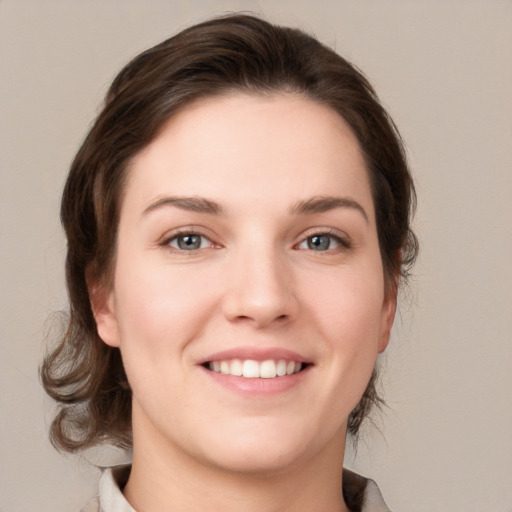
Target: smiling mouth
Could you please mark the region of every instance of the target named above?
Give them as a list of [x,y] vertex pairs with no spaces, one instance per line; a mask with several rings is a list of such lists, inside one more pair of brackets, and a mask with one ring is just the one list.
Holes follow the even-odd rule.
[[243,377],[251,379],[259,378],[264,379],[270,379],[283,377],[301,372],[309,366],[309,364],[296,361],[287,361],[283,359],[258,361],[250,359],[243,360],[239,359],[231,359],[227,360],[213,361],[206,362],[203,366],[211,371],[222,374]]

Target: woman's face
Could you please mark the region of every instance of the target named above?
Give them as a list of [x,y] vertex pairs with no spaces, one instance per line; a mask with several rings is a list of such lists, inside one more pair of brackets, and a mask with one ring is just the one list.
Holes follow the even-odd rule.
[[264,97],[238,94],[198,101],[174,116],[153,142],[136,157],[131,165],[121,210],[114,280],[104,303],[94,305],[99,334],[106,343],[120,348],[133,395],[134,450],[139,446],[159,454],[184,456],[201,464],[238,471],[273,471],[343,450],[348,416],[364,392],[378,353],[386,347],[394,314],[395,298],[386,298],[373,203],[365,165],[357,140],[346,123],[331,109],[300,97],[287,95]]

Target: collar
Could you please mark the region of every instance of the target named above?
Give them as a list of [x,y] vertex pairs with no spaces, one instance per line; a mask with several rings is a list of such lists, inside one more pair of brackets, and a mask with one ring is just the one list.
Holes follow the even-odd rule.
[[[99,484],[99,495],[81,510],[84,512],[136,512],[127,501],[123,495],[121,490],[127,482],[131,468],[130,464],[109,468],[104,471]],[[375,482],[349,470],[343,469],[343,495],[348,507],[354,512],[390,512]]]

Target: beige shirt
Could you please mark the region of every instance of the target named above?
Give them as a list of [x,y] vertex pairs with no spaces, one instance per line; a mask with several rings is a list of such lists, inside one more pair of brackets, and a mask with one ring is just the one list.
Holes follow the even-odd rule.
[[[125,485],[129,475],[130,466],[119,467],[106,469],[100,479],[98,496],[94,498],[82,508],[80,512],[137,512],[124,497],[121,490]],[[354,512],[390,512],[384,501],[376,483],[357,474],[345,469],[343,473],[343,492],[346,503]]]

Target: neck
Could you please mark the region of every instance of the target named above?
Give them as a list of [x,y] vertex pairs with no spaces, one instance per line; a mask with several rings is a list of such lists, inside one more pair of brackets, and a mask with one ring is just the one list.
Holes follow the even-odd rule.
[[242,472],[219,467],[202,461],[169,442],[164,442],[144,429],[144,436],[139,435],[141,425],[134,419],[134,444],[132,468],[129,480],[123,492],[130,504],[138,511],[157,510],[161,512],[181,512],[201,510],[212,510],[258,512],[262,510],[270,512],[309,512],[313,510],[328,510],[334,512],[348,512],[342,496],[342,472],[345,438],[345,432],[341,433],[317,455],[288,467],[266,471]]

